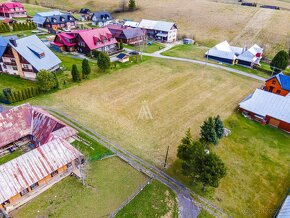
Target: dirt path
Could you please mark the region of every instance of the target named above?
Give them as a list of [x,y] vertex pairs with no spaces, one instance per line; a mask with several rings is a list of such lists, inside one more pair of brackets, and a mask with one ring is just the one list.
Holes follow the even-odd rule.
[[250,20],[246,26],[241,30],[240,34],[235,37],[231,42],[231,44],[235,45],[246,46],[250,46],[255,43],[255,41],[257,37],[261,31],[267,24],[271,19],[273,15],[274,11],[273,10],[263,9],[259,9]]

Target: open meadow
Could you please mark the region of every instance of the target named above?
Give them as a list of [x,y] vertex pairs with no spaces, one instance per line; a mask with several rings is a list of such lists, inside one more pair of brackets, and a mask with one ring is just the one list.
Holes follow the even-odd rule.
[[[190,37],[194,36],[197,41],[202,43],[207,46],[211,46],[224,40],[230,41],[239,46],[250,46],[255,42],[265,47],[265,53],[271,58],[279,49],[289,49],[290,25],[290,11],[284,10],[277,11],[266,9],[251,7],[244,7],[237,4],[222,3],[227,1],[195,0],[190,1],[184,0],[161,0],[155,1],[141,0],[137,0],[137,4],[140,10],[128,13],[114,14],[114,17],[121,18],[132,19],[138,21],[142,19],[158,19],[176,22],[179,29],[179,36],[184,34]],[[69,9],[79,9],[84,7],[88,7],[94,11],[106,10],[113,11],[119,7],[120,1],[116,0],[98,0],[94,1],[86,0],[83,1],[69,0],[60,1],[52,0],[47,1],[42,0],[38,1],[44,5]],[[287,1],[262,0],[264,1],[254,1],[258,3],[278,5],[290,9],[290,3]]]

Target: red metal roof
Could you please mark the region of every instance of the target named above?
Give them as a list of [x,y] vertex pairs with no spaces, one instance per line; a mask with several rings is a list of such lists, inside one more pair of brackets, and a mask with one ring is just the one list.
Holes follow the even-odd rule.
[[49,142],[6,163],[0,166],[0,203],[2,203],[19,193],[30,186],[39,181],[48,175],[83,155],[65,140],[60,138],[57,138]]
[[[8,13],[21,12],[25,12],[24,6],[19,2],[6,2],[8,3],[4,3],[0,4],[0,10],[3,12]],[[15,8],[22,8],[22,10],[12,11],[10,11],[10,9],[14,9]]]
[[[34,140],[37,145],[41,145],[46,143],[54,136],[53,133],[67,126],[64,123],[55,118],[45,111],[39,108],[32,107],[28,104],[25,104],[0,113],[0,148],[17,140],[23,137],[30,135],[34,136]],[[76,130],[70,128],[70,132],[66,133],[65,139],[76,134]],[[66,127],[66,130],[62,131],[67,131]],[[70,134],[69,136],[66,135]]]
[[[77,30],[72,32],[74,33],[78,33],[79,35],[90,49],[91,50],[92,50],[117,43],[117,39],[113,38],[111,33],[107,27],[103,27],[105,28],[90,29],[86,30]],[[95,39],[99,39],[99,43],[97,45]],[[106,38],[106,41],[103,40]]]

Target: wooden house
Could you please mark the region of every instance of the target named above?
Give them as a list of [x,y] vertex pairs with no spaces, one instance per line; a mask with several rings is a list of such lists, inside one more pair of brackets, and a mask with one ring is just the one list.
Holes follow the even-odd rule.
[[23,5],[19,2],[3,2],[5,3],[0,3],[0,17],[9,18],[18,18],[27,17],[26,11]]
[[290,90],[290,76],[284,75],[282,72],[266,80],[265,86],[264,88],[266,91],[274,93],[279,95],[286,96],[289,94]]

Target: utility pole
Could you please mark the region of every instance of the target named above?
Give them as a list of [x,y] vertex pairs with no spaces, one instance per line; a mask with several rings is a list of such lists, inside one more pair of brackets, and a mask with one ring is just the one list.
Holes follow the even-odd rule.
[[165,156],[164,169],[166,167],[168,155],[169,149],[169,145],[167,148],[166,156]]

